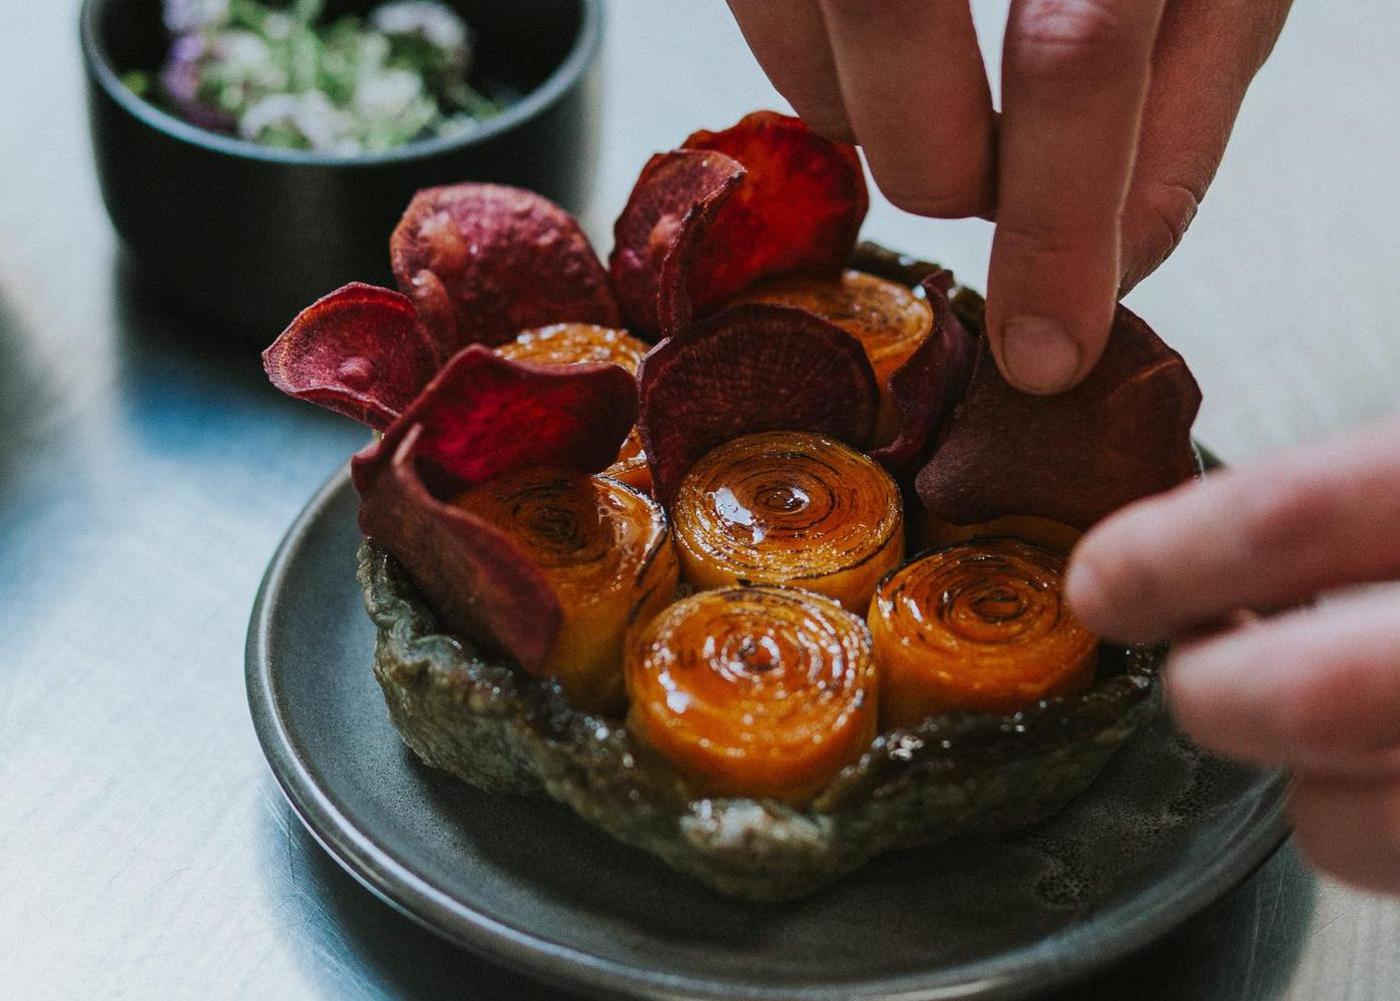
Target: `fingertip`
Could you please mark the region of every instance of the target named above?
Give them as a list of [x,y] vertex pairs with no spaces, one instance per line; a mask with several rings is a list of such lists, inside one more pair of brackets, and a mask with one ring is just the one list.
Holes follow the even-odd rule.
[[1000,330],[998,360],[1003,376],[1014,386],[1026,392],[1041,395],[1055,394],[1072,388],[1082,377],[1084,351],[1079,343],[1058,321],[1038,316],[1013,316],[1002,324]]

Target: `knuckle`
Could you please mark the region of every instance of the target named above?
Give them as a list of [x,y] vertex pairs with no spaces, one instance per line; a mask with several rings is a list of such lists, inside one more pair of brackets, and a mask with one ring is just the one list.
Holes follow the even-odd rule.
[[1201,197],[1193,187],[1168,182],[1148,182],[1136,187],[1130,194],[1125,215],[1124,240],[1124,273],[1122,277],[1122,291],[1126,292],[1159,267],[1181,243],[1199,208]]
[[1018,30],[1008,38],[1005,58],[1010,74],[1026,83],[1038,86],[1049,84],[1098,83],[1117,78],[1142,58],[1145,47],[1139,26],[1124,14],[1123,5],[1100,0],[1027,0],[1018,23]]
[[969,182],[955,187],[944,185],[936,189],[900,184],[880,183],[881,190],[895,207],[915,215],[940,219],[955,219],[981,215],[988,207],[988,200],[982,192],[981,185],[975,182]]

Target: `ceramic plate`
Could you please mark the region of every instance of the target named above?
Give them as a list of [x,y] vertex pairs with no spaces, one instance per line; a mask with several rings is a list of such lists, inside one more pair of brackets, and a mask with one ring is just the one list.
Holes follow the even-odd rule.
[[296,520],[269,567],[253,612],[247,648],[247,685],[252,714],[265,754],[292,807],[326,850],[371,891],[437,933],[502,964],[600,997],[812,1001],[1023,998],[1101,967],[1173,929],[1233,887],[1269,856],[1286,834],[1283,775],[1240,768],[1202,755],[1161,720],[1117,757],[1090,791],[1054,819],[1018,836],[888,855],[814,896],[790,905],[759,907],[726,901],[647,855],[614,842],[553,802],[487,795],[420,764],[392,729],[370,667],[374,637],[355,578],[356,497],[343,471],[326,485]]

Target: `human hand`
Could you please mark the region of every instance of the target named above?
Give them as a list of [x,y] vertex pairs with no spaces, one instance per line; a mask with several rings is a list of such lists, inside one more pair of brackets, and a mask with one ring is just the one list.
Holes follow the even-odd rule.
[[863,146],[876,184],[895,205],[921,215],[940,217],[986,216],[997,221],[988,286],[987,326],[998,364],[1010,383],[1041,394],[1071,388],[1091,370],[1105,346],[1116,299],[1163,262],[1180,240],[1215,173],[1248,85],[1269,54],[1292,0],[1012,0],[1003,54],[1001,115],[995,111],[967,0],[728,0],[745,37],[774,85],[816,131]]
[[[1400,893],[1400,420],[1261,464],[1225,471],[1124,509],[1087,534],[1073,555],[1066,585],[1067,599],[1083,621],[1103,634],[1126,640],[1176,639],[1166,670],[1168,700],[1178,721],[1199,743],[1226,756],[1293,769],[1292,810],[1299,845],[1314,863],[1347,881],[1371,889]],[[1325,598],[1317,604],[1262,618],[1237,616],[1238,609],[1278,609],[1346,585],[1386,581],[1393,583]]]

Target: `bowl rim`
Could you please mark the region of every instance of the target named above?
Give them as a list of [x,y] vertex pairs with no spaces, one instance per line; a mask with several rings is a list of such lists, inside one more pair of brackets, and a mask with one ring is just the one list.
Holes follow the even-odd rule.
[[120,80],[104,47],[99,43],[98,14],[116,0],[83,0],[79,15],[80,46],[87,75],[121,109],[150,128],[174,139],[225,155],[264,162],[319,167],[361,167],[422,159],[488,142],[539,116],[561,100],[575,85],[596,60],[602,42],[603,16],[601,0],[578,0],[581,10],[581,25],[567,53],[540,84],[466,135],[415,140],[384,151],[345,154],[277,148],[216,132],[192,124],[130,91]]

